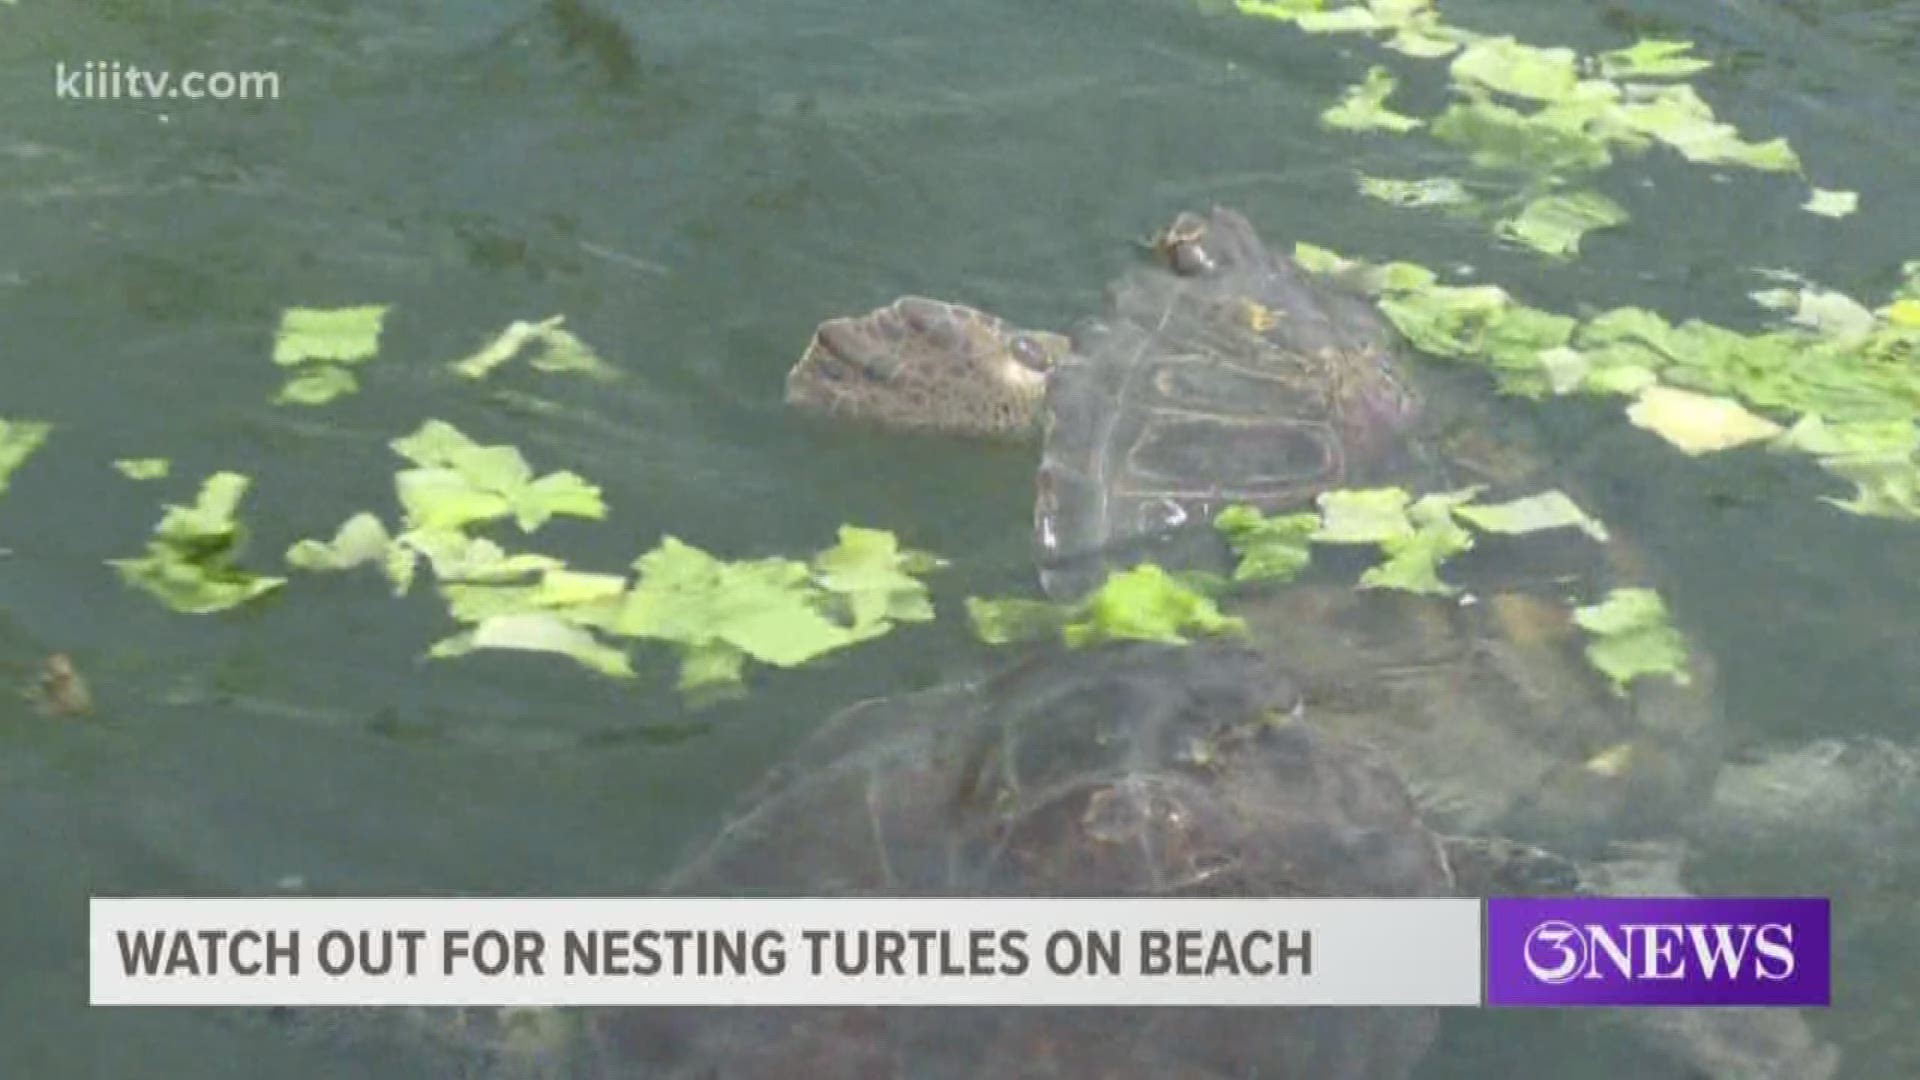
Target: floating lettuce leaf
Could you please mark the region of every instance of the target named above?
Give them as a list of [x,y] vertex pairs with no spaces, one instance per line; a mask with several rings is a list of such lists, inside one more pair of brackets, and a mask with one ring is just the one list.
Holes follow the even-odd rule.
[[576,372],[605,377],[613,370],[575,335],[563,327],[564,316],[555,316],[539,322],[516,321],[475,353],[451,364],[455,371],[469,378],[480,380],[530,347],[538,348],[530,362],[534,369],[549,372]]
[[1598,542],[1607,542],[1608,535],[1603,525],[1580,509],[1569,496],[1557,489],[1499,504],[1485,505],[1462,505],[1455,509],[1456,515],[1482,531],[1513,535],[1570,527],[1578,528]]
[[472,630],[442,641],[432,648],[429,655],[435,658],[459,657],[481,649],[499,649],[545,652],[567,656],[593,670],[615,678],[633,678],[634,674],[625,651],[602,642],[590,631],[551,613],[530,612],[497,615],[483,619]]
[[1387,558],[1362,574],[1361,588],[1383,588],[1442,595],[1455,591],[1438,578],[1438,566],[1448,558],[1472,547],[1472,536],[1452,520],[1452,511],[1478,495],[1478,489],[1428,495],[1410,503],[1411,496],[1399,488],[1329,491],[1318,498],[1322,522],[1312,538],[1319,543],[1377,544]]
[[1304,513],[1267,517],[1253,507],[1241,505],[1227,508],[1215,517],[1214,524],[1240,559],[1231,578],[1237,582],[1290,580],[1310,564],[1310,542],[1319,527],[1318,514]]
[[440,590],[448,603],[450,615],[458,622],[477,622],[501,615],[532,612],[550,613],[582,626],[607,627],[617,616],[627,588],[627,579],[620,575],[583,572],[556,567],[545,569],[532,584],[457,582],[444,583]]
[[468,479],[452,469],[415,469],[402,471],[395,478],[397,492],[410,527],[427,530],[459,530],[469,525],[507,516],[512,507],[503,495],[478,488]]
[[1766,171],[1798,172],[1801,163],[1785,139],[1778,138],[1761,143],[1745,142],[1734,127],[1717,120],[1710,106],[1688,85],[1627,84],[1622,102],[1606,116],[1616,133],[1623,136],[1640,135],[1656,139],[1695,162],[1739,165]]
[[1501,222],[1498,228],[1499,235],[1549,255],[1570,256],[1577,252],[1581,238],[1588,232],[1621,224],[1629,218],[1625,209],[1603,195],[1592,191],[1581,191],[1569,194],[1546,196],[1529,201],[1517,217]]
[[1356,182],[1361,193],[1375,199],[1404,208],[1464,206],[1475,202],[1463,183],[1454,178],[1442,177],[1413,180],[1362,177]]
[[291,366],[313,361],[347,364],[362,362],[374,356],[388,306],[378,305],[325,310],[296,308],[284,310],[276,338],[272,361],[277,365]]
[[1920,521],[1920,460],[1913,455],[1862,454],[1822,458],[1821,466],[1832,474],[1855,485],[1856,491],[1851,499],[1824,499],[1838,508],[1863,516]]
[[1412,534],[1414,526],[1407,513],[1410,497],[1406,491],[1396,488],[1329,491],[1320,495],[1317,501],[1321,514],[1321,523],[1311,539],[1324,543],[1380,544]]
[[1817,416],[1808,415],[1802,418],[1780,437],[1775,446],[1818,456],[1855,455],[1905,455],[1920,451],[1920,430],[1912,422],[1903,420],[1830,423]]
[[1161,567],[1144,563],[1129,570],[1113,573],[1080,607],[1062,628],[1063,639],[1069,647],[1078,648],[1103,642],[1122,640],[1186,643],[1189,634],[1213,635],[1245,631],[1244,622],[1221,613],[1214,601],[1167,574]]
[[318,364],[306,368],[287,382],[275,397],[276,403],[314,405],[325,404],[341,396],[355,392],[358,388],[358,380],[350,369],[333,364]]
[[1556,176],[1602,169],[1612,161],[1607,139],[1591,130],[1586,122],[1549,111],[1526,114],[1483,97],[1476,97],[1454,103],[1433,122],[1431,131],[1438,140],[1470,150],[1470,159],[1478,168],[1504,169]]
[[1687,454],[1694,455],[1719,451],[1774,437],[1782,432],[1780,426],[1749,411],[1735,401],[1662,386],[1652,386],[1642,392],[1626,413],[1633,424],[1657,434]]
[[1695,47],[1692,42],[1677,40],[1645,39],[1627,48],[1603,52],[1598,59],[1600,74],[1609,79],[1664,78],[1684,77],[1712,67],[1711,61],[1685,55]]
[[702,681],[731,663],[714,650],[734,650],[756,660],[782,667],[793,667],[880,632],[885,628],[850,628],[831,621],[823,613],[806,564],[780,558],[727,563],[670,536],[634,563],[640,577],[607,628],[616,634],[662,640],[682,647],[684,664],[694,664]]
[[1243,14],[1292,22],[1300,15],[1318,11],[1322,8],[1324,0],[1235,0],[1235,7]]
[[987,644],[998,645],[1035,640],[1059,633],[1071,615],[1071,609],[1066,606],[1046,601],[1009,598],[992,600],[970,597],[966,601],[966,609],[972,629],[978,639]]
[[1566,346],[1578,324],[1573,319],[1516,303],[1501,289],[1491,286],[1458,287],[1434,286],[1395,294],[1381,301],[1381,310],[1417,348],[1435,356],[1479,363],[1491,370],[1503,392],[1535,396],[1549,392],[1552,386],[1541,358],[1544,353]]
[[1857,210],[1859,202],[1858,193],[1853,191],[1823,189],[1814,187],[1802,208],[1811,213],[1836,218],[1849,216]]
[[397,547],[419,554],[427,560],[436,577],[443,581],[464,582],[506,582],[524,578],[529,575],[564,568],[562,562],[549,556],[525,553],[509,554],[491,540],[469,536],[455,529],[414,528],[397,537]]
[[140,481],[163,479],[170,473],[171,465],[170,460],[163,458],[144,458],[142,459],[120,459],[113,462],[114,468],[129,479]]
[[1879,324],[1875,314],[1863,305],[1842,293],[1808,285],[1797,289],[1780,288],[1757,291],[1749,295],[1758,303],[1772,310],[1786,313],[1792,323],[1829,337],[1840,338],[1862,338],[1873,333]]
[[252,574],[234,565],[245,547],[246,531],[235,515],[249,485],[247,477],[224,471],[207,478],[192,506],[169,506],[142,558],[109,561],[128,584],[144,590],[170,608],[185,613],[208,613],[235,607],[279,587],[286,579]]
[[288,564],[298,569],[323,572],[348,570],[367,563],[386,560],[393,541],[385,527],[376,515],[368,512],[361,512],[348,519],[339,529],[332,541],[305,539],[293,544],[285,555]]
[[1301,30],[1311,33],[1363,33],[1389,29],[1389,24],[1373,11],[1367,8],[1358,6],[1350,6],[1329,10],[1301,12],[1294,20]]
[[1775,442],[1776,448],[1815,455],[1828,473],[1854,484],[1856,491],[1851,499],[1824,498],[1827,503],[1857,515],[1920,521],[1920,427],[1910,420],[1861,421],[1830,423],[1817,416],[1805,416]]
[[1397,87],[1397,81],[1386,67],[1374,66],[1367,73],[1363,82],[1348,88],[1339,103],[1326,109],[1321,115],[1321,122],[1329,128],[1356,131],[1382,130],[1403,134],[1421,126],[1422,121],[1387,108],[1385,103]]
[[990,645],[1032,640],[1058,632],[1067,647],[1080,648],[1111,641],[1149,641],[1183,645],[1194,634],[1212,635],[1244,632],[1244,621],[1224,615],[1207,594],[1154,564],[1144,564],[1110,574],[1098,589],[1075,605],[1064,605],[1034,600],[968,598],[968,616],[976,636]]
[[1480,489],[1473,488],[1456,492],[1431,494],[1423,497],[1408,508],[1406,516],[1412,532],[1385,537],[1380,544],[1386,560],[1362,574],[1360,588],[1385,588],[1430,595],[1451,595],[1458,590],[1439,579],[1438,568],[1442,562],[1473,547],[1472,535],[1453,521],[1453,512],[1478,495]]
[[1633,679],[1647,675],[1668,675],[1682,685],[1689,683],[1684,638],[1670,625],[1667,609],[1656,591],[1642,588],[1615,589],[1599,604],[1575,609],[1574,618],[1593,638],[1586,651],[1590,660],[1613,684],[1617,692],[1622,692]]
[[600,519],[607,513],[599,487],[566,470],[536,478],[519,450],[509,446],[480,447],[446,422],[429,420],[413,434],[393,441],[392,447],[400,455],[424,467],[399,473],[395,483],[411,527],[435,529],[459,529],[469,524],[513,516],[523,531],[533,532],[555,514]]
[[51,423],[36,421],[0,420],[0,493],[4,493],[8,488],[12,474],[45,442],[52,430]]
[[943,566],[944,562],[926,553],[902,550],[892,532],[843,525],[839,531],[839,544],[815,557],[813,564],[814,580],[821,588],[843,600],[855,632],[889,628],[892,622],[921,622],[931,620],[935,614],[924,583],[914,576]]
[[1512,37],[1481,38],[1468,44],[1452,62],[1451,75],[1456,82],[1465,85],[1477,85],[1512,96],[1546,102],[1559,101],[1572,96],[1579,81],[1576,52],[1565,48],[1544,48],[1522,44]]

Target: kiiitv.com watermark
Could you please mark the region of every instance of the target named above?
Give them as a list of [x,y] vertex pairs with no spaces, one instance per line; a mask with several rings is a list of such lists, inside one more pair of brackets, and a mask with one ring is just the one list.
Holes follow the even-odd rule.
[[72,64],[58,60],[52,69],[55,98],[79,101],[248,101],[280,99],[283,81],[277,71],[192,70],[180,72],[148,68],[119,61],[90,60]]

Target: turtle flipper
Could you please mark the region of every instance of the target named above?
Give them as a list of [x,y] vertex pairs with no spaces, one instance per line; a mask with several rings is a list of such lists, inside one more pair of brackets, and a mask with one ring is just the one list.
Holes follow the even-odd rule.
[[1465,836],[1440,836],[1440,841],[1458,891],[1463,895],[1482,897],[1498,895],[1544,896],[1577,894],[1583,890],[1584,879],[1580,868],[1570,860],[1542,848],[1499,837]]

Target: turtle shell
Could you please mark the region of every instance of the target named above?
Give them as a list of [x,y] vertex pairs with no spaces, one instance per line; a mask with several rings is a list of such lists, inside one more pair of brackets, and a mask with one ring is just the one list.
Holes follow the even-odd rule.
[[[935,896],[1447,896],[1452,883],[1436,839],[1421,825],[1406,789],[1374,751],[1300,724],[1296,683],[1264,659],[1238,646],[1138,646],[1044,656],[993,680],[865,704],[831,721],[667,887],[682,895]],[[936,1078],[1105,1077],[1303,1077],[1375,1080],[1405,1076],[1430,1043],[1437,1020],[1432,1010],[1174,1009],[613,1010],[594,1019],[603,1055],[640,1076],[749,1078],[802,1075]]]
[[[1304,723],[1375,746],[1415,790],[1424,822],[1442,834],[1499,837],[1540,845],[1572,859],[1589,859],[1622,839],[1667,836],[1711,787],[1727,738],[1712,659],[1691,649],[1684,684],[1663,676],[1642,678],[1618,690],[1590,663],[1563,588],[1590,588],[1593,582],[1524,581],[1498,549],[1471,553],[1496,565],[1483,575],[1488,586],[1459,598],[1300,583],[1243,597],[1231,609],[1248,622],[1250,643],[1274,656],[1285,657],[1307,700]],[[1465,567],[1449,577],[1473,578]]]
[[1307,504],[1321,491],[1385,481],[1417,482],[1429,456],[1417,439],[1423,400],[1396,359],[1395,337],[1369,303],[1308,277],[1290,258],[1269,251],[1243,216],[1218,207],[1205,217],[1184,213],[1162,236],[1168,267],[1131,272],[1109,287],[1105,315],[1075,331],[1073,352],[1059,358],[1048,381],[1035,521],[1044,588],[1056,598],[1075,597],[1098,583],[1110,563],[1150,556],[1161,563],[1188,561],[1164,550],[1185,524],[1207,522],[1227,504],[1246,503],[1270,512]]

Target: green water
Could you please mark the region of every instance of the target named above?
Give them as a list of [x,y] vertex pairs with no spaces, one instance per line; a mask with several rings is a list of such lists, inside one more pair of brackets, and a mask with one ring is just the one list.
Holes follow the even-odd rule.
[[[1224,201],[1245,210],[1269,236],[1477,271],[1561,311],[1628,303],[1750,326],[1752,267],[1789,267],[1859,296],[1883,295],[1901,259],[1920,258],[1920,3],[1693,0],[1664,4],[1482,0],[1444,5],[1452,22],[1545,43],[1614,48],[1637,34],[1691,38],[1721,64],[1696,83],[1749,136],[1790,138],[1819,185],[1859,190],[1863,209],[1839,224],[1798,210],[1805,183],[1648,157],[1604,174],[1635,219],[1563,267],[1492,247],[1480,227],[1362,201],[1353,174],[1424,175],[1459,167],[1430,142],[1329,134],[1314,117],[1380,54],[1351,39],[1316,38],[1172,0],[604,4],[602,23],[563,3],[22,0],[0,9],[0,410],[59,425],[0,503],[0,678],[24,685],[47,652],[69,651],[93,681],[96,718],[64,724],[0,703],[0,1077],[366,1076],[368,1072],[216,1014],[86,1010],[84,898],[104,894],[265,894],[288,880],[330,894],[617,894],[641,891],[814,723],[856,698],[926,686],[984,663],[954,617],[756,684],[746,702],[694,713],[676,702],[663,664],[617,686],[556,662],[497,654],[447,665],[417,659],[448,627],[428,589],[394,602],[373,577],[299,578],[273,600],[223,617],[178,617],[121,587],[102,560],[137,553],[160,508],[220,467],[249,473],[254,566],[360,509],[391,510],[389,439],[433,415],[603,485],[610,519],[549,525],[539,545],[581,567],[616,570],[666,532],[731,555],[812,552],[845,520],[882,527],[954,558],[935,600],[1028,589],[1032,454],[827,430],[781,409],[781,378],[817,321],[912,293],[954,297],[1029,325],[1064,327],[1093,308],[1134,241],[1180,209]],[[1750,453],[1687,461],[1595,403],[1530,405],[1609,523],[1638,537],[1676,573],[1671,602],[1720,662],[1729,716],[1758,737],[1920,736],[1920,529],[1845,516],[1816,501],[1830,484],[1806,460]],[[1793,857],[1727,869],[1724,888],[1836,895],[1838,1008],[1817,1021],[1846,1050],[1850,1078],[1920,1076],[1910,1020],[1920,1002],[1912,862],[1889,852],[1862,865]],[[269,335],[283,306],[396,305],[361,394],[315,412],[275,407]],[[1632,1057],[1557,1018],[1460,1014],[1427,1076],[1617,1075]],[[202,103],[57,100],[54,63],[280,72],[280,101]],[[514,371],[481,388],[444,367],[511,320],[558,314],[625,373],[613,387]],[[156,486],[122,480],[111,459],[171,456],[175,477]],[[1429,112],[1441,84],[1412,77],[1403,108]]]

